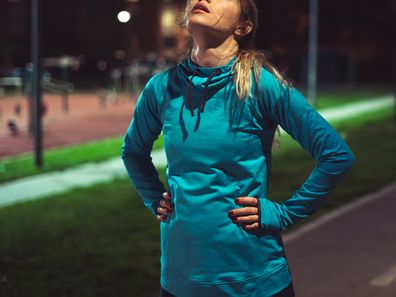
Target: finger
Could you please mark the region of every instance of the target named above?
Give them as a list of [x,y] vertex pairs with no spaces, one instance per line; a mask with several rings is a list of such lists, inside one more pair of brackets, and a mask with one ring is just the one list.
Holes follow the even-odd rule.
[[237,223],[249,223],[254,224],[252,223],[258,222],[259,218],[258,215],[251,215],[249,216],[239,216],[234,218],[233,221]]
[[169,200],[171,200],[171,194],[167,193],[169,192],[164,192],[163,194],[163,198]]
[[173,203],[171,197],[171,196],[168,192],[164,192],[163,195],[163,197],[167,204],[171,206],[172,207],[173,207]]
[[242,225],[242,228],[249,231],[255,230],[259,228],[259,224],[257,221],[256,223],[250,224],[246,224]]
[[171,203],[167,200],[161,200],[160,203],[161,206],[166,208],[169,210],[167,211],[172,211],[173,209],[173,207]]
[[242,207],[244,208],[239,208],[229,211],[229,216],[231,217],[243,215],[254,215],[259,213],[259,211],[257,207]]
[[166,209],[167,208],[159,207],[157,209],[157,213],[161,214],[162,215],[166,215],[164,216],[168,215],[168,213]]
[[237,197],[239,198],[235,199],[235,202],[240,205],[246,205],[257,206],[258,204],[258,199],[254,197]]
[[162,221],[166,221],[167,219],[167,217],[160,215],[158,215],[156,216],[157,220]]

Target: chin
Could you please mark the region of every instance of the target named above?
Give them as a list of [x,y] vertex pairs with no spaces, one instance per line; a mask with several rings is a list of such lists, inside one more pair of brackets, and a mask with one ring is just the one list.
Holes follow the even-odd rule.
[[207,15],[201,14],[190,14],[189,19],[188,17],[188,22],[191,23],[206,23],[208,22],[208,18]]
[[206,18],[200,15],[192,15],[194,16],[190,16],[188,20],[186,25],[187,29],[189,32],[200,28],[207,28],[205,29],[212,28],[212,27]]

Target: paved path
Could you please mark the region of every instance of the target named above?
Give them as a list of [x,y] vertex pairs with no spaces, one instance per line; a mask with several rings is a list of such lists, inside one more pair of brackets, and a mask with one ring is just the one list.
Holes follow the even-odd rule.
[[[47,173],[19,179],[15,181],[0,184],[0,207],[10,205],[29,200],[36,199],[64,192],[77,187],[90,186],[96,183],[108,181],[118,176],[127,174],[119,156],[111,160],[102,163],[86,164],[74,167],[67,170]],[[388,108],[393,105],[393,99],[392,95],[388,95],[371,100],[330,108],[319,111],[328,121],[333,123],[340,120],[386,108]],[[166,159],[164,149],[152,152],[153,161],[156,167],[162,167],[166,166]],[[285,133],[281,128],[281,132]]]
[[364,196],[349,204],[334,211],[283,236],[285,245],[286,254],[288,258],[295,288],[296,296],[301,297],[396,297],[396,180],[388,186],[377,192]]
[[[395,101],[392,94],[390,94],[368,100],[363,100],[359,102],[354,102],[342,105],[343,106],[327,108],[319,111],[322,116],[327,120],[332,123],[345,120],[367,113],[373,112],[381,110],[388,108],[393,108],[394,103]],[[282,128],[280,133],[286,133]]]
[[[87,187],[98,183],[105,182],[120,176],[126,176],[126,171],[122,162],[121,158],[116,158],[100,163],[90,163],[78,166],[62,171],[56,171],[25,178],[19,179],[17,181],[5,183],[0,185],[0,207],[6,206],[30,200],[65,192],[78,187]],[[166,159],[164,150],[157,150],[152,152],[151,156],[156,167],[166,167]]]

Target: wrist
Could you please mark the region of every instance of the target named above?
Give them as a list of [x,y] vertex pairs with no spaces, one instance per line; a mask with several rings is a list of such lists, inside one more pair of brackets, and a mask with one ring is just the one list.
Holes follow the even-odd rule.
[[259,214],[259,221],[260,227],[267,230],[276,231],[281,231],[281,227],[279,221],[278,210],[275,204],[275,203],[277,203],[272,201],[267,198],[259,198],[258,200]]

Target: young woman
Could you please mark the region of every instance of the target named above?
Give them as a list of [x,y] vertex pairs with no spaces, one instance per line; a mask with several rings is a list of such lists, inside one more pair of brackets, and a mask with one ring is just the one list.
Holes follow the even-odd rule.
[[[310,105],[302,94],[283,78],[259,51],[246,48],[257,26],[257,8],[252,0],[187,0],[185,24],[190,37],[191,47],[186,56],[177,66],[155,75],[148,81],[139,98],[122,147],[122,157],[130,178],[148,208],[160,222],[161,246],[161,296],[194,297],[248,296],[253,297],[280,296],[294,296],[291,273],[284,250],[281,232],[315,212],[354,162],[354,155],[337,131]],[[267,196],[271,165],[271,152],[277,141],[275,134],[279,125],[317,160],[317,165],[303,184],[282,204]],[[166,170],[169,193],[161,182],[150,156],[153,143],[163,131],[167,166]]]

